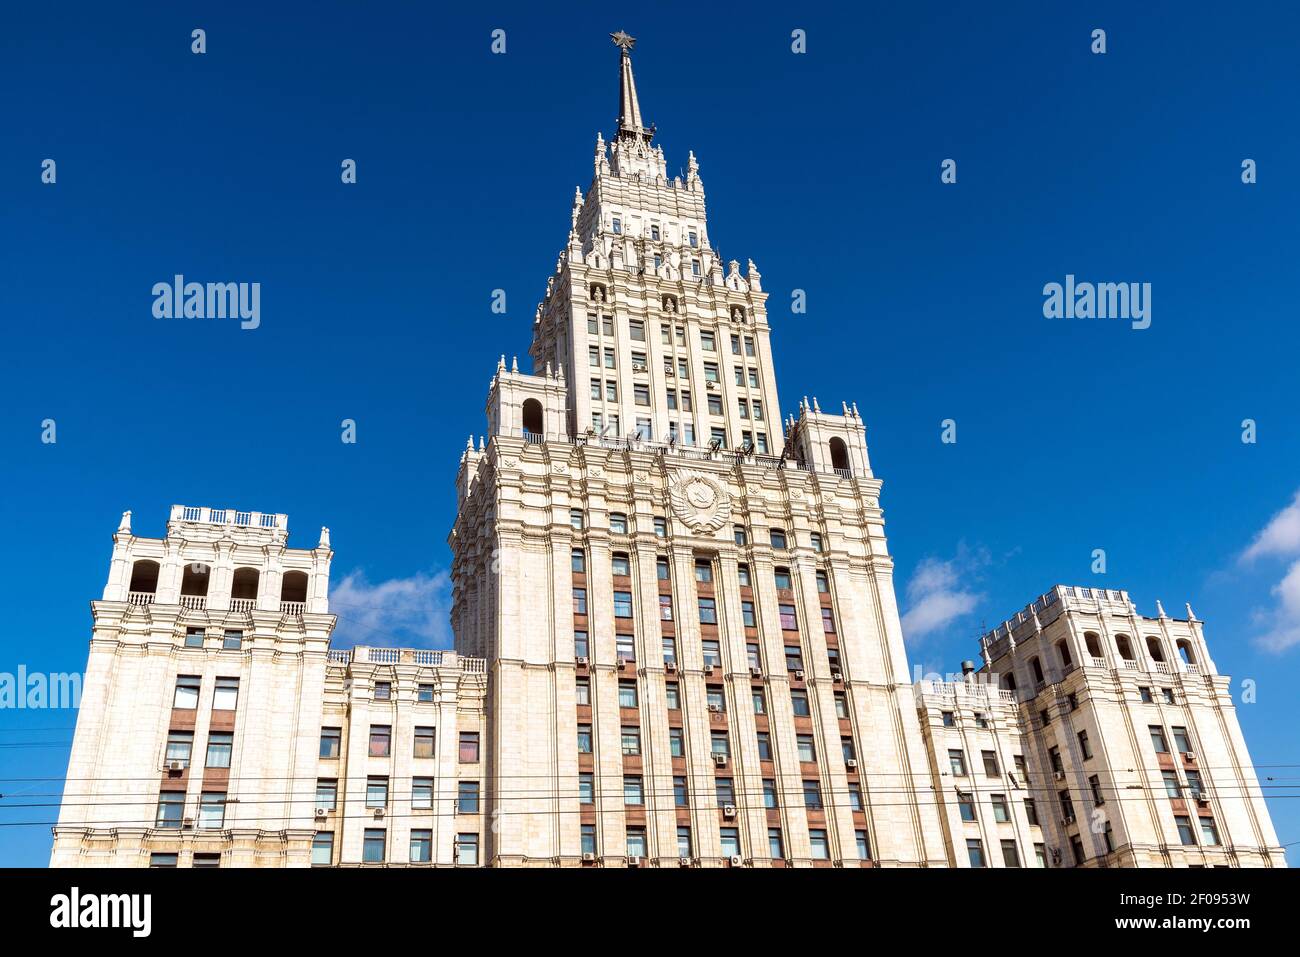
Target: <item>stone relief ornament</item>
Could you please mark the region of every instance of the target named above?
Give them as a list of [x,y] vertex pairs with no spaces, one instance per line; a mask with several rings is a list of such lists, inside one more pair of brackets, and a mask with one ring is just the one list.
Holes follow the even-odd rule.
[[730,519],[731,503],[729,494],[721,485],[711,478],[697,472],[677,473],[669,491],[670,502],[677,516],[689,527],[697,531],[709,532],[718,530]]

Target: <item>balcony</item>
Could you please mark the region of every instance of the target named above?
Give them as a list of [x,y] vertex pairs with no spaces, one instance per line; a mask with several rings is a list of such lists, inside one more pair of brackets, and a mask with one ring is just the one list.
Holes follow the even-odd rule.
[[291,617],[301,618],[305,611],[305,607],[306,603],[302,601],[280,601],[280,610],[282,614]]
[[230,612],[248,614],[252,612],[256,605],[256,599],[250,598],[232,598],[230,601]]
[[140,606],[153,605],[155,598],[154,592],[129,592],[127,600],[129,605]]
[[206,596],[194,595],[181,595],[179,603],[183,609],[194,611],[201,611],[206,609],[207,605],[207,601]]

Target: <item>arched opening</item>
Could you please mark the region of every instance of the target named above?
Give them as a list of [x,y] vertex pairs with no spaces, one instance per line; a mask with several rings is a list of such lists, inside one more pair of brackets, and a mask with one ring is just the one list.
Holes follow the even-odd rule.
[[195,562],[186,565],[183,572],[181,591],[181,606],[193,609],[201,609],[205,607],[210,578],[210,565]]
[[1041,684],[1045,682],[1045,676],[1040,661],[1038,657],[1034,657],[1030,659],[1031,669],[1036,683]]
[[133,603],[150,603],[156,591],[160,568],[158,562],[150,560],[139,560],[133,563],[129,590],[129,600]]
[[1089,655],[1095,658],[1102,658],[1103,656],[1100,647],[1099,637],[1096,633],[1090,632],[1086,632],[1084,636],[1086,647]]
[[287,571],[282,578],[280,599],[282,603],[305,603],[307,599],[308,581],[308,576],[304,571]]
[[1146,640],[1149,653],[1152,659],[1157,662],[1164,662],[1165,660],[1162,647],[1158,639],[1153,636],[1147,636]]
[[525,437],[534,436],[540,437],[544,432],[544,422],[542,405],[537,399],[529,398],[524,401],[522,409],[523,419],[523,429],[525,433]]
[[1008,672],[1002,675],[1000,679],[1000,684],[1003,689],[1014,692],[1016,689],[1016,681],[1013,673]]
[[1060,640],[1056,646],[1062,667],[1069,668],[1072,664],[1072,659],[1068,645],[1065,640]]
[[1133,661],[1135,658],[1128,635],[1116,635],[1116,646],[1121,658],[1128,661]]
[[1191,665],[1196,665],[1196,660],[1194,650],[1190,642],[1184,638],[1177,641],[1177,651],[1184,664]]
[[258,596],[259,571],[252,568],[239,568],[234,571],[231,594],[232,602],[232,608],[236,610],[251,610]]
[[847,447],[844,441],[838,437],[832,437],[829,443],[831,458],[831,463],[833,468],[847,471],[850,467]]

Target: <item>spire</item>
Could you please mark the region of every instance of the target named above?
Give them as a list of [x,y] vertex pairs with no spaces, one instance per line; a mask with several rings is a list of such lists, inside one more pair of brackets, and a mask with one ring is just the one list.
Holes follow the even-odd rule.
[[619,129],[620,137],[627,135],[642,137],[648,142],[653,134],[653,130],[644,128],[635,85],[629,51],[635,46],[635,38],[621,30],[610,35],[611,39],[621,50]]

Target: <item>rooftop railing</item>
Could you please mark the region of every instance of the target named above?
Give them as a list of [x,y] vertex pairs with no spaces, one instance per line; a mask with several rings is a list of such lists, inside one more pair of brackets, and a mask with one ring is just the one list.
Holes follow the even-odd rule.
[[367,664],[388,665],[411,664],[427,667],[459,667],[462,672],[476,674],[486,673],[486,659],[457,655],[453,650],[401,648],[386,648],[366,646],[358,646],[350,649],[331,649],[328,654],[328,662],[335,664]]

